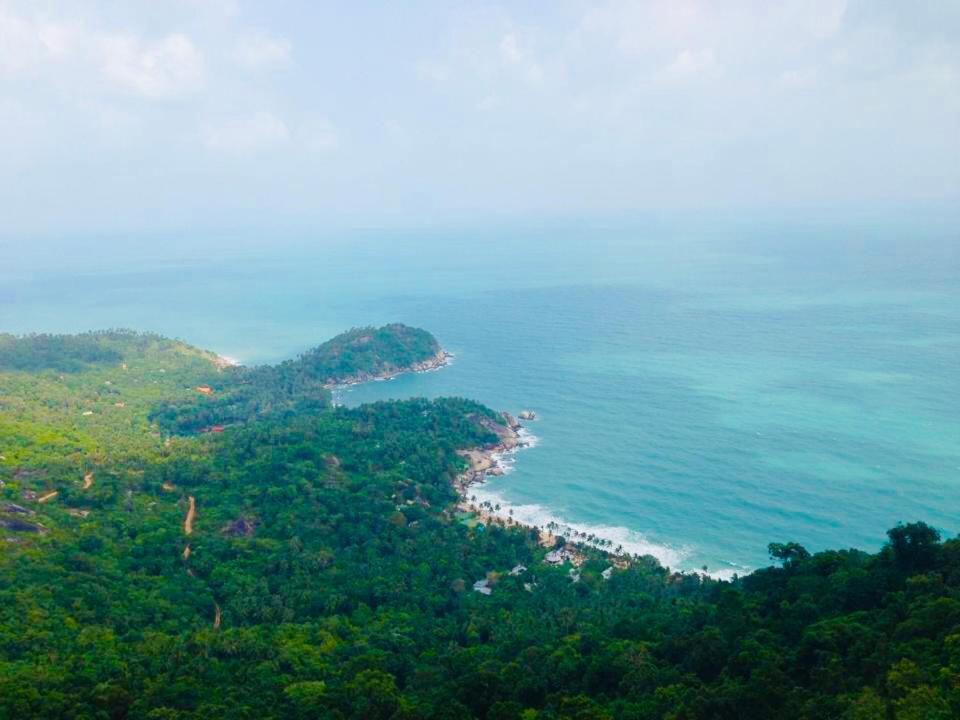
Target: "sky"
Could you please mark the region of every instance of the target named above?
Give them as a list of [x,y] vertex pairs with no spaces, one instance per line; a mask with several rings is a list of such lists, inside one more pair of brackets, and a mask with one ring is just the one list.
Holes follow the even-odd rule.
[[960,1],[699,0],[492,3],[193,0],[0,0],[0,234],[134,232],[163,228],[256,226],[399,225],[448,220],[680,213],[868,212],[872,209],[918,211],[960,207]]

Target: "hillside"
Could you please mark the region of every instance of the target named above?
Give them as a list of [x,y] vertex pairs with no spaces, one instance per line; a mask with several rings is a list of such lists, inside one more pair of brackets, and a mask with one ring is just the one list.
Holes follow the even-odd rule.
[[330,405],[330,389],[339,385],[389,377],[405,372],[424,371],[442,366],[447,358],[436,339],[426,331],[399,324],[393,324],[378,328],[359,328],[344,333],[295,358],[273,366],[229,367],[209,381],[209,391],[158,404],[150,417],[166,431],[179,434],[208,431],[280,414],[312,413]]
[[[212,354],[154,336],[113,333],[14,346],[0,375],[0,718],[131,718],[155,720],[222,718],[484,719],[491,720],[746,718],[942,719],[960,716],[960,544],[919,523],[893,528],[882,552],[829,551],[813,554],[789,541],[770,546],[774,566],[729,583],[670,572],[650,558],[613,558],[585,547],[576,573],[567,562],[550,565],[536,529],[465,522],[454,511],[453,481],[467,466],[459,451],[496,442],[500,415],[468,399],[389,401],[352,409],[332,407],[322,386],[330,363],[368,331],[353,331],[315,366],[305,359],[253,370],[223,368]],[[216,429],[202,425],[207,412],[233,421]]]
[[367,327],[353,329],[340,335],[305,353],[291,364],[301,366],[303,371],[320,378],[328,385],[349,384],[394,376],[400,372],[429,370],[441,366],[447,359],[437,340],[428,331],[394,323],[379,328]]

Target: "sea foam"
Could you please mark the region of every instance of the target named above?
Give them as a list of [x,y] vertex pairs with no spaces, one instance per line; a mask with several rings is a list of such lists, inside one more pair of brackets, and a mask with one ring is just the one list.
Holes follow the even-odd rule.
[[[587,542],[583,539],[590,536],[611,542],[605,549],[615,549],[619,546],[627,553],[643,556],[648,555],[654,557],[664,566],[679,569],[690,554],[690,548],[672,546],[653,542],[642,533],[618,526],[597,525],[567,520],[549,509],[537,504],[512,504],[496,491],[485,485],[477,485],[470,488],[469,494],[470,498],[476,497],[476,503],[488,502],[501,508],[493,514],[503,518],[508,518],[525,525],[546,529],[554,522],[556,526],[552,533],[574,541]],[[511,470],[504,466],[505,474]]]

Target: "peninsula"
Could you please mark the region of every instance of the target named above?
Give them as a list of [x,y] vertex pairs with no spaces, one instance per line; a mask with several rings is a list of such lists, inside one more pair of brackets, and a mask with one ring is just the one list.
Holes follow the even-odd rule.
[[465,398],[411,399],[340,408],[331,402],[330,386],[438,367],[447,359],[430,333],[400,325],[355,329],[278,366],[233,367],[188,344],[134,331],[0,337],[0,717],[198,720],[214,717],[353,720],[586,720],[754,718],[949,718],[960,711],[960,543],[919,522],[893,527],[880,553],[845,550],[813,553],[787,538],[769,545],[773,565],[729,582],[668,570],[649,557],[618,558],[576,538],[555,536],[468,505],[470,488],[502,469],[502,458],[529,441],[518,419]]

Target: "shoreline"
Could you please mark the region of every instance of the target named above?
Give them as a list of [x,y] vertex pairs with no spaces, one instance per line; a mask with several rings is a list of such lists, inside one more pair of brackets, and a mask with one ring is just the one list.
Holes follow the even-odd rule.
[[[496,434],[499,442],[490,445],[458,450],[457,454],[468,461],[468,468],[454,478],[452,484],[458,496],[455,510],[475,515],[484,525],[499,524],[505,527],[522,528],[537,532],[539,536],[538,544],[546,548],[555,548],[558,538],[550,529],[518,521],[509,514],[500,512],[499,505],[494,507],[477,499],[470,491],[472,487],[486,484],[488,477],[504,476],[512,467],[504,463],[505,458],[536,445],[538,439],[507,411],[499,413],[507,425],[501,426],[484,417],[479,423]],[[578,566],[584,558],[577,556],[573,562]]]
[[[672,575],[694,575],[715,580],[731,580],[733,576],[748,574],[749,570],[742,572],[727,570],[706,571],[699,569],[678,567],[682,562],[682,557],[664,557],[652,549],[640,552],[630,550],[631,541],[623,538],[610,539],[590,528],[577,529],[576,524],[556,518],[542,525],[528,518],[519,519],[513,515],[514,507],[505,502],[502,508],[494,493],[480,490],[490,477],[499,477],[509,473],[512,468],[511,457],[520,451],[537,445],[537,438],[507,412],[502,412],[501,416],[508,424],[495,429],[492,422],[482,423],[497,434],[499,441],[494,444],[457,451],[469,464],[468,468],[454,478],[452,484],[458,496],[456,511],[470,514],[485,525],[495,524],[507,528],[517,528],[538,533],[540,546],[549,549],[557,548],[558,538],[565,540],[561,553],[576,568],[586,561],[585,551],[589,550],[601,554],[614,569],[622,570],[644,557],[652,558]],[[663,551],[683,552],[664,546]],[[515,506],[520,510],[526,506]]]
[[[644,539],[624,538],[622,532],[635,533],[628,528],[614,527],[597,528],[573,522],[551,515],[545,523],[541,518],[530,518],[529,508],[536,508],[538,515],[545,510],[539,506],[514,505],[498,497],[495,491],[480,491],[481,497],[469,490],[485,485],[489,477],[500,477],[512,471],[514,455],[521,450],[536,446],[538,439],[516,418],[506,411],[498,413],[506,425],[499,425],[484,417],[481,423],[498,436],[498,443],[457,451],[458,455],[468,460],[468,468],[453,479],[452,484],[458,496],[455,506],[456,511],[472,514],[485,525],[495,524],[538,532],[541,547],[554,548],[559,537],[566,540],[565,550],[576,567],[585,560],[579,551],[588,548],[602,554],[617,568],[627,567],[635,558],[650,557],[672,573],[692,574],[717,580],[727,580],[749,574],[754,569],[742,567],[707,570],[681,567],[687,549],[650,543]],[[404,374],[433,372],[451,364],[455,355],[441,348],[434,356],[405,367],[386,370],[376,374],[364,373],[351,376],[337,383],[328,383],[323,386],[332,391],[334,406],[341,405],[336,391],[369,382],[387,381]],[[232,367],[242,367],[242,362],[230,356],[213,353],[212,361],[219,372]],[[521,421],[536,420],[536,415],[525,411],[519,414]],[[528,515],[523,521],[513,515],[514,508]]]
[[324,383],[324,387],[329,390],[336,390],[364,383],[389,380],[408,373],[424,373],[438,370],[449,365],[454,355],[441,348],[436,354],[425,360],[416,362],[406,367],[385,370],[375,374],[371,373],[361,373],[353,375],[335,382]]

